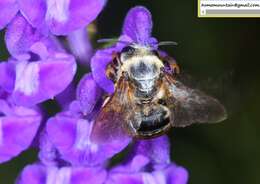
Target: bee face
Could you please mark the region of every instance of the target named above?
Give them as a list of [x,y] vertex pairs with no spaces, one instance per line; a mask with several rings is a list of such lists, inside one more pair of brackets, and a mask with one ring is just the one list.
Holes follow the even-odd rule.
[[122,71],[127,73],[130,79],[135,85],[136,89],[141,92],[146,92],[148,93],[152,91],[156,86],[155,86],[160,74],[163,64],[161,60],[154,54],[150,48],[135,45],[133,46],[129,46],[123,49],[120,57],[123,64],[122,67]]

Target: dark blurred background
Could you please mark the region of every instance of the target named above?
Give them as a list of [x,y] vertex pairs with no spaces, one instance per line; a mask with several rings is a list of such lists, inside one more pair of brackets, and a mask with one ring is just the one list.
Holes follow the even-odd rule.
[[[178,46],[164,48],[169,54],[175,57],[182,69],[192,77],[192,84],[199,87],[208,93],[218,98],[226,107],[229,115],[228,119],[221,123],[210,125],[195,125],[190,127],[174,129],[169,134],[171,138],[172,160],[188,169],[190,175],[189,183],[194,184],[228,184],[232,183],[241,184],[260,184],[259,172],[260,168],[260,135],[258,132],[260,129],[259,114],[260,90],[260,75],[258,63],[260,62],[259,38],[260,28],[260,20],[251,18],[197,18],[197,1],[182,1],[164,0],[158,1],[136,0],[109,0],[107,6],[97,20],[98,38],[108,38],[118,36],[120,33],[123,20],[128,10],[135,5],[145,5],[153,13],[154,26],[153,35],[158,39],[162,41],[169,40],[179,42]],[[20,170],[27,164],[37,160],[37,153],[34,149],[23,153],[20,157],[14,159],[10,162],[0,165],[0,183],[6,184],[13,183]],[[3,40],[3,31],[1,37],[0,59],[7,59],[6,51]]]

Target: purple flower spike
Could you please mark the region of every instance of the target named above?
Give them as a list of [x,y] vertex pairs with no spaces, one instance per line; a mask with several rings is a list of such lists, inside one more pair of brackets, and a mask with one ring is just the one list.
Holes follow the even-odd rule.
[[17,184],[54,184],[54,183],[61,184],[103,184],[105,180],[106,176],[106,171],[101,168],[71,167],[63,167],[59,168],[54,166],[46,166],[39,164],[32,164],[34,165],[30,165],[26,166],[18,179]]
[[16,61],[16,73],[15,88],[13,93],[13,97],[16,103],[23,105],[30,106],[33,104],[39,103],[48,99],[53,98],[57,94],[63,91],[69,84],[71,82],[76,71],[76,66],[74,58],[72,56],[62,53],[56,53],[50,57],[45,60],[33,62],[23,61]]
[[90,122],[84,119],[70,117],[67,115],[57,115],[57,116],[48,120],[47,127],[47,133],[50,140],[58,151],[62,159],[68,161],[74,165],[82,165],[91,166],[101,164],[109,158],[110,158],[123,149],[128,145],[128,140],[126,143],[123,139],[120,143],[113,144],[112,142],[108,145],[99,145],[94,143],[90,140],[90,136],[93,124],[93,122]]
[[71,32],[84,27],[94,20],[100,12],[105,4],[106,0],[56,0],[23,0],[19,2],[20,8],[27,20],[35,27],[40,28],[44,33],[46,30],[46,26],[53,34],[60,35],[65,35]]
[[0,163],[7,161],[16,156],[29,147],[36,134],[37,131],[40,124],[41,118],[40,114],[37,111],[19,106],[14,106],[12,107],[3,100],[0,100]]
[[102,93],[102,91],[101,89],[96,83],[93,79],[92,75],[90,74],[86,74],[81,80],[77,88],[77,99],[79,102],[81,108],[81,112],[86,115],[87,114],[91,112],[100,98]]
[[4,28],[14,17],[17,14],[18,10],[18,6],[16,2],[16,0],[1,0],[0,3],[0,18],[1,16],[0,23],[0,30]]
[[141,6],[137,6],[137,7],[132,8],[128,13],[126,18],[125,19],[123,29],[123,34],[129,36],[132,40],[133,42],[145,45],[147,45],[149,44],[153,25],[151,13],[146,8]]

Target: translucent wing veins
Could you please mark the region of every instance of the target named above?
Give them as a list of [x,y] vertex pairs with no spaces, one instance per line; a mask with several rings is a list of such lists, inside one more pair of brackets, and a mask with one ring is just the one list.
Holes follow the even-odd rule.
[[195,123],[216,123],[224,120],[228,117],[225,109],[223,105],[216,99],[205,94],[199,90],[190,88],[186,86],[180,82],[175,80],[170,76],[166,76],[168,83],[170,92],[173,98],[175,98],[176,104],[172,110],[174,114],[174,119],[173,126],[177,126],[182,127]]

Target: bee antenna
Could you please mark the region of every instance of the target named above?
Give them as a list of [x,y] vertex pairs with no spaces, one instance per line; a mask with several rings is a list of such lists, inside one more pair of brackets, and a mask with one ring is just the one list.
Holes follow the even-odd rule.
[[101,39],[97,40],[97,43],[102,43],[115,42],[122,43],[128,45],[132,43],[126,41],[118,40],[118,38],[104,38],[106,39]]
[[106,39],[101,39],[97,40],[97,43],[101,43],[114,42],[118,41],[118,39],[116,38],[104,38]]
[[177,42],[171,41],[162,41],[158,43],[158,46],[164,46],[171,45],[176,46],[179,44]]

